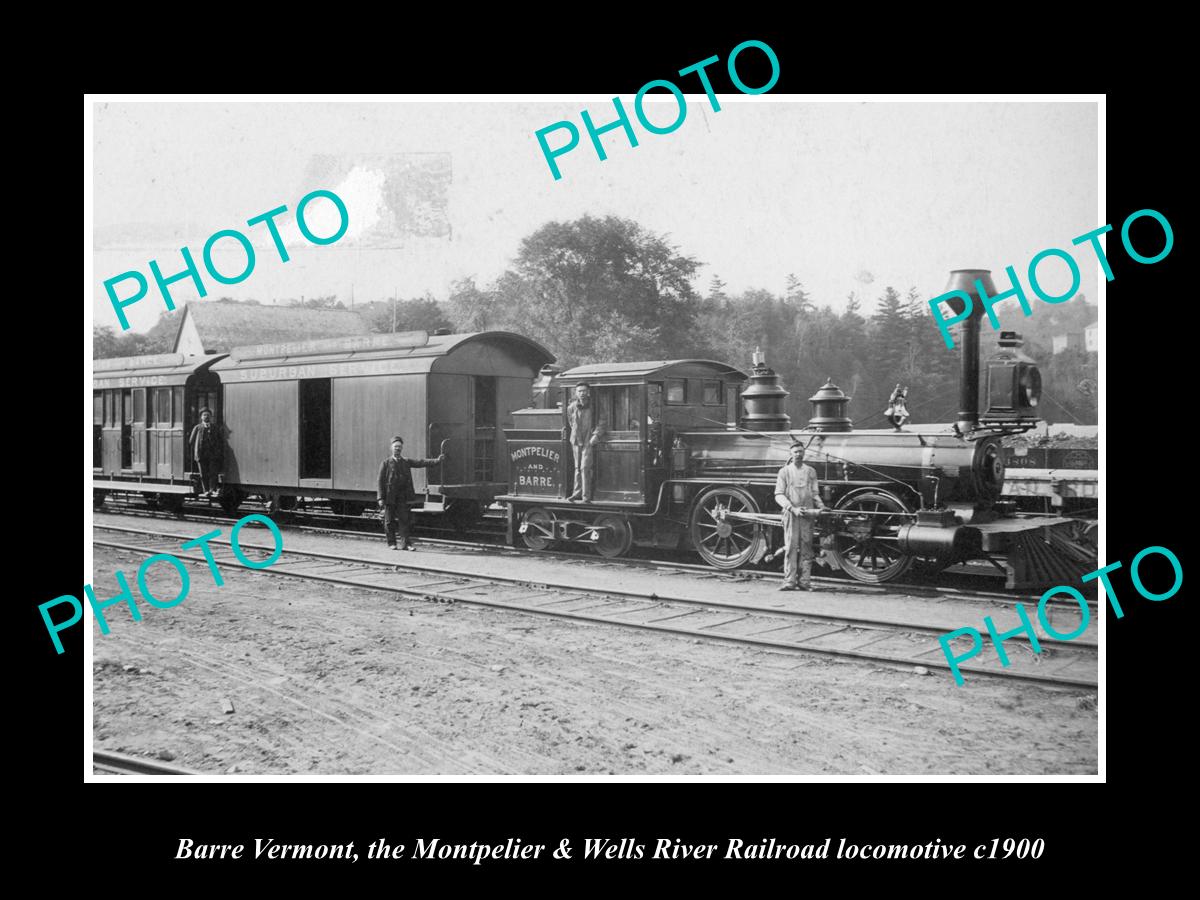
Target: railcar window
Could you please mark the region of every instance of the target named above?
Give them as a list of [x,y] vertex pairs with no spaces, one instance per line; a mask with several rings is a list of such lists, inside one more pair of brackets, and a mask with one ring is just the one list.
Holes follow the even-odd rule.
[[175,427],[180,427],[183,423],[184,397],[184,387],[176,387],[173,391],[173,411],[172,422]]
[[667,404],[682,404],[686,403],[686,380],[682,379],[668,379],[666,383]]
[[474,423],[477,428],[495,427],[496,419],[496,378],[489,376],[474,376]]
[[705,380],[703,383],[703,404],[708,405],[719,406],[723,405],[722,388],[722,382],[718,380]]
[[132,415],[132,422],[140,424],[147,422],[146,393],[146,389],[135,389],[132,393],[133,408]]
[[661,409],[662,401],[662,385],[653,383],[647,385],[647,418],[649,422],[656,423],[661,422],[662,418],[662,413]]
[[124,414],[124,424],[132,424],[132,419],[133,409],[131,399],[131,390],[124,390],[122,396],[122,403]]
[[495,456],[495,441],[491,439],[482,439],[477,437],[474,443],[474,481],[479,482],[491,482],[494,476]]
[[597,411],[605,428],[615,439],[626,439],[636,437],[640,429],[640,407],[639,386],[600,387],[596,392],[596,401]]
[[102,425],[104,421],[104,400],[102,391],[93,391],[93,425]]
[[155,401],[154,405],[155,417],[155,423],[163,427],[169,427],[172,421],[172,390],[169,388],[159,388],[155,390]]

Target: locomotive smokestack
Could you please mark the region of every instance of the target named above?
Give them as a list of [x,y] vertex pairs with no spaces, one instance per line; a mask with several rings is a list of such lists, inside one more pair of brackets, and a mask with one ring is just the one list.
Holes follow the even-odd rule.
[[[968,294],[972,300],[972,312],[962,323],[961,342],[962,355],[960,385],[960,400],[957,427],[964,433],[976,428],[979,420],[980,322],[984,312],[983,303],[974,283],[978,280],[989,296],[995,296],[996,290],[990,276],[990,270],[965,269],[952,271],[944,292],[958,290]],[[964,304],[955,297],[946,302],[956,314],[961,314]]]

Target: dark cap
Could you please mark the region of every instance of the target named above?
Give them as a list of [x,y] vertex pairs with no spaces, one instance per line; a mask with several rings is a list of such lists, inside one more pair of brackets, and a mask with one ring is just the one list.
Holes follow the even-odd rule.
[[402,443],[404,442],[402,437],[397,435],[398,436],[393,436],[392,440],[391,438],[391,443],[399,442]]
[[802,449],[806,449],[806,444],[801,440],[797,438],[789,445],[789,450],[794,449],[798,447]]
[[207,407],[204,407],[199,410],[200,415],[207,412],[211,415],[212,412],[211,409]]

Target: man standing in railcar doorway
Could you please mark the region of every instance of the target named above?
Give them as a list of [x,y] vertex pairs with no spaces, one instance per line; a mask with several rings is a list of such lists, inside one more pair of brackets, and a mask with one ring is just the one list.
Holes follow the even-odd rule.
[[[805,444],[796,439],[790,446],[790,462],[779,469],[774,498],[783,511],[783,524],[785,548],[784,582],[780,590],[811,590],[811,569],[813,557],[813,517],[824,504],[820,496],[818,479],[814,468],[804,464]],[[799,558],[799,566],[797,570],[797,554]]]
[[[409,538],[411,526],[411,512],[409,504],[417,499],[412,483],[411,468],[423,468],[439,464],[446,459],[444,452],[436,458],[426,459],[407,459],[403,457],[403,438],[395,435],[391,443],[391,455],[382,462],[379,470],[377,492],[379,508],[383,511],[386,539],[391,549],[415,550]],[[397,532],[401,546],[397,547]]]
[[590,386],[586,383],[579,383],[575,389],[575,398],[568,405],[567,415],[570,431],[569,439],[573,450],[575,466],[574,490],[568,500],[592,501],[594,491],[594,448],[600,437],[601,427],[590,397]]
[[214,496],[217,490],[217,476],[222,460],[222,443],[219,428],[213,423],[211,410],[206,407],[200,411],[201,422],[194,427],[190,435],[188,444],[199,471],[202,493],[206,497]]

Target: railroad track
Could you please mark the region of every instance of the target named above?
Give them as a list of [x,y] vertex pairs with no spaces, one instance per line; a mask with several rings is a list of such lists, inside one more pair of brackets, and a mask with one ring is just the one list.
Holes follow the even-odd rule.
[[[745,603],[704,600],[640,591],[583,589],[567,584],[498,576],[485,577],[408,560],[389,562],[287,548],[265,574],[386,592],[430,601],[469,604],[536,615],[802,654],[813,654],[913,668],[950,669],[936,637],[946,630],[899,622],[775,609]],[[1070,687],[1096,688],[1098,671],[1096,644],[1041,640],[1042,653],[1034,653],[1027,640],[1013,640],[1006,644],[1012,665],[1003,668],[991,646],[960,669],[968,675],[994,677]],[[168,552],[180,559],[207,565],[204,555],[180,553],[179,544],[194,537],[97,524],[96,530],[140,537],[140,544],[94,539],[94,545],[144,555]],[[210,541],[217,564],[238,567],[227,539]],[[245,532],[238,546],[267,558],[275,546],[251,544]]]
[[163,762],[107,751],[93,749],[92,760],[94,770],[109,774],[170,776],[199,775],[199,772],[167,764]]
[[[780,571],[773,569],[718,570],[703,564],[672,560],[650,559],[636,557],[602,558],[595,554],[558,550],[537,550],[509,546],[490,532],[477,532],[480,537],[496,537],[494,543],[428,536],[429,527],[419,525],[415,534],[421,541],[439,546],[459,548],[476,552],[483,550],[558,560],[575,560],[587,565],[636,567],[660,571],[677,571],[733,581],[779,579]],[[813,574],[812,582],[846,593],[881,595],[895,593],[900,589],[917,596],[944,597],[973,602],[1029,603],[1031,597],[1017,592],[967,588],[898,579],[883,586],[868,584],[845,577]],[[334,527],[347,521],[345,517],[307,512],[303,515],[331,519],[330,525],[284,522],[281,527],[310,532],[357,537],[378,537],[382,527],[375,518],[353,517],[350,521],[367,523],[364,528],[350,529]],[[114,508],[108,508],[113,502],[110,498],[99,512],[176,521],[193,521],[232,525],[239,519],[221,514],[205,515],[180,515],[121,504]],[[1049,600],[1047,606],[1066,609],[1078,608],[1075,601],[1056,597]],[[1098,606],[1094,597],[1087,597],[1089,609],[1095,612]],[[265,504],[252,511],[265,513],[267,508]]]

